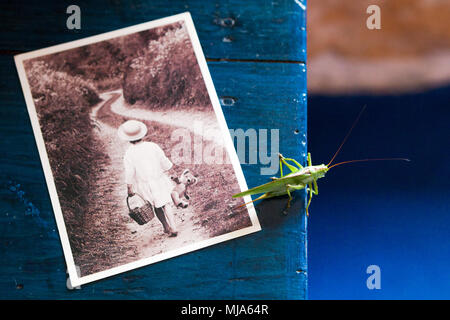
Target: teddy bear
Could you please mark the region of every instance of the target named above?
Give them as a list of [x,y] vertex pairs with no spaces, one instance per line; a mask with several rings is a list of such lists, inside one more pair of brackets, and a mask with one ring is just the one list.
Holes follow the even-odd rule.
[[176,207],[187,208],[189,204],[188,201],[190,198],[187,191],[188,187],[195,185],[198,181],[197,177],[192,174],[189,169],[185,169],[182,174],[178,177],[172,176],[171,178],[176,184],[174,188],[171,193],[172,199]]

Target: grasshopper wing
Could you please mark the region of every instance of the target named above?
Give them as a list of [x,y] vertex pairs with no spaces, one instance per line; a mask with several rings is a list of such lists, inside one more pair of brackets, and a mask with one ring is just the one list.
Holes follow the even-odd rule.
[[286,190],[286,183],[290,183],[284,178],[279,178],[275,180],[259,186],[255,187],[243,192],[239,193],[236,194],[231,197],[236,198],[242,197],[248,195],[252,195],[257,194],[277,191]]

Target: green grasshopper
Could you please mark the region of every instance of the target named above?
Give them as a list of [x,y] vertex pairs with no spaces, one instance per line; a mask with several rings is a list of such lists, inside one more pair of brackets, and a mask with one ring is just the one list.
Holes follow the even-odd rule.
[[[363,159],[346,161],[331,165],[354,128],[365,109],[364,106],[336,152],[328,164],[313,165],[310,153],[307,154],[307,166],[304,167],[294,159],[290,158],[285,158],[283,155],[279,154],[280,177],[271,177],[272,181],[262,185],[255,187],[243,192],[233,195],[233,199],[245,196],[264,193],[264,194],[253,200],[238,207],[241,207],[258,200],[281,196],[288,194],[287,208],[289,208],[292,198],[291,192],[297,190],[306,189],[309,198],[306,207],[306,212],[309,217],[309,208],[313,195],[318,195],[318,189],[317,180],[324,177],[327,172],[332,168],[344,164],[358,162],[395,160],[410,161],[409,159],[401,158],[385,158]],[[283,165],[285,165],[291,172],[283,176]]]

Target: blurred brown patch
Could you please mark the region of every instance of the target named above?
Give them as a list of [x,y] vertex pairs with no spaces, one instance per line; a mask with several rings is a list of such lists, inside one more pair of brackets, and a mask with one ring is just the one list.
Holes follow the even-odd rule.
[[[323,0],[308,2],[308,85],[311,93],[330,93],[335,94],[359,92],[394,92],[424,89],[428,87],[448,83],[450,76],[450,2],[445,0],[413,0],[379,1]],[[367,6],[377,4],[381,9],[381,30],[369,30],[366,26],[366,21],[369,16],[366,12]]]

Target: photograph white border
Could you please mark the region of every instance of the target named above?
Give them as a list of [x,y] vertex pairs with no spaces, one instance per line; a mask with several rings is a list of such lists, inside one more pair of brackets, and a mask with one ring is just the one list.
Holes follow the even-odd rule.
[[[207,65],[191,16],[189,12],[183,13],[98,35],[18,55],[14,57],[34,134],[44,172],[61,241],[72,287],[78,286],[151,264],[190,252],[255,232],[260,231],[261,227],[253,204],[248,204],[247,207],[252,226],[215,237],[150,257],[82,277],[78,276],[59,200],[44,141],[40,127],[36,110],[23,64],[24,60],[30,59],[63,51],[130,34],[178,22],[184,21],[211,101],[225,141],[225,145],[239,185],[242,191],[248,189],[237,154],[224,117]],[[252,200],[249,195],[243,198],[247,202]]]

